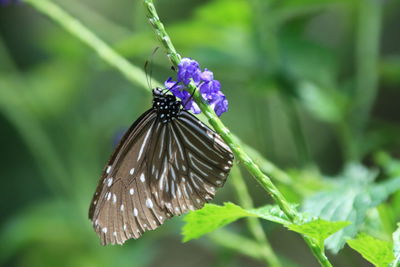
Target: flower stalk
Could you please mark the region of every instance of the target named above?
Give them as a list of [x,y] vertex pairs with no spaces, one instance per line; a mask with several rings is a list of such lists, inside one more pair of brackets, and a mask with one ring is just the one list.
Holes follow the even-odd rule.
[[[257,181],[278,205],[291,222],[297,223],[298,215],[297,211],[293,208],[267,175],[264,174],[256,163],[248,155],[241,147],[231,132],[225,126],[215,113],[214,111],[202,97],[198,89],[192,81],[187,87],[187,88],[202,111],[207,118],[209,122],[215,130],[233,151],[236,156]],[[143,3],[147,11],[147,17],[158,39],[163,46],[172,64],[176,67],[179,65],[181,58],[177,52],[169,36],[166,31],[164,26],[160,20],[152,0],[144,0]],[[312,240],[305,236],[303,236],[306,242],[311,249],[314,255],[318,260],[322,266],[332,266],[324,253]]]

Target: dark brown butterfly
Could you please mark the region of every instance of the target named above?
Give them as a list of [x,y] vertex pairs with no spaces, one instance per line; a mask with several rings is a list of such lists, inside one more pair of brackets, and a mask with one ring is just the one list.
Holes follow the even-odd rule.
[[103,245],[112,244],[122,244],[130,238],[138,238],[146,231],[155,229],[170,217],[183,214],[188,211],[202,208],[205,203],[213,199],[217,187],[223,187],[232,166],[233,156],[231,151],[218,134],[209,128],[183,108],[181,101],[177,100],[175,96],[164,93],[162,89],[154,89],[153,94],[153,106],[134,122],[121,140],[105,168],[93,198],[89,212],[89,217]]

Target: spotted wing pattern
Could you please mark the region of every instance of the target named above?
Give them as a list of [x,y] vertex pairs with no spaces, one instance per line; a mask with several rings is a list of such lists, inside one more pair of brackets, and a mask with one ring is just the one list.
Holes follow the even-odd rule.
[[89,216],[97,233],[101,239],[101,244],[122,244],[130,238],[139,238],[145,231],[155,229],[164,222],[167,218],[200,208],[207,202],[213,198],[217,187],[223,187],[232,165],[233,155],[228,147],[217,134],[202,123],[187,111],[182,111],[180,115],[168,123],[162,123],[155,111],[150,109],[133,124],[121,141],[105,169],[92,201]]

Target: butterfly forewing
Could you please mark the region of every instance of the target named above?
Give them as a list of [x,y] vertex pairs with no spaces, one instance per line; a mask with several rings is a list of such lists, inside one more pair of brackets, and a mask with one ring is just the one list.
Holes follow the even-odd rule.
[[182,214],[190,210],[198,209],[214,197],[217,187],[223,187],[232,164],[233,156],[230,150],[218,135],[189,113],[183,110],[172,120],[165,122],[154,107],[142,115],[131,127],[122,139],[105,169],[94,196],[89,213],[89,217],[92,221],[95,229],[101,240],[102,244],[121,244],[131,238],[139,238],[145,231],[155,229],[171,216]]

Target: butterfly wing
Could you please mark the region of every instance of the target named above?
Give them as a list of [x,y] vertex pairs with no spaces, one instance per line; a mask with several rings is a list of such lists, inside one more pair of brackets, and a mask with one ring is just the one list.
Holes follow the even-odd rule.
[[203,205],[214,197],[217,187],[222,187],[226,180],[232,165],[233,154],[229,148],[222,140],[219,135],[205,125],[187,111],[182,111],[180,117],[168,124],[165,128],[165,134],[162,134],[152,154],[151,167],[152,174],[151,189],[158,205],[165,208],[169,214],[175,215],[179,215],[188,211],[201,208]]
[[149,110],[138,119],[131,127],[120,143],[110,160],[101,179],[92,202],[89,214],[95,229],[103,244],[121,244],[131,238],[139,238],[143,232],[157,228],[169,217],[181,214],[189,210],[199,209],[208,201],[214,197],[216,187],[222,187],[225,182],[232,164],[233,155],[230,150],[218,135],[186,111],[182,111],[180,116],[168,123],[163,123],[159,120],[155,111]]
[[92,200],[89,212],[89,218],[92,222],[96,232],[100,236],[102,245],[115,243],[122,244],[127,238],[139,238],[146,223],[141,223],[141,218],[134,215],[139,215],[139,210],[142,210],[140,199],[138,195],[138,191],[144,191],[142,184],[137,184],[139,169],[145,157],[145,152],[150,145],[148,141],[152,136],[158,133],[152,131],[156,123],[157,116],[155,110],[151,109],[146,112],[130,127],[121,140],[110,159],[104,170]]

